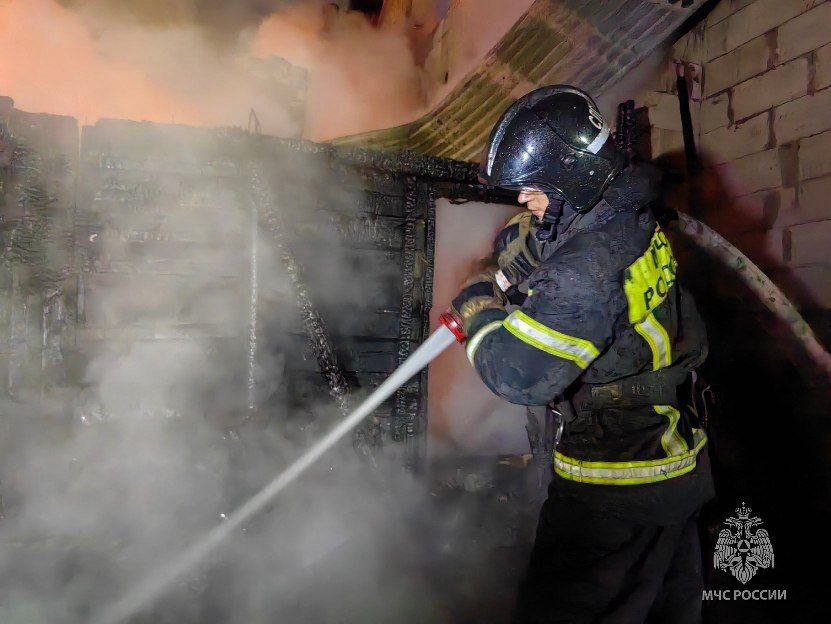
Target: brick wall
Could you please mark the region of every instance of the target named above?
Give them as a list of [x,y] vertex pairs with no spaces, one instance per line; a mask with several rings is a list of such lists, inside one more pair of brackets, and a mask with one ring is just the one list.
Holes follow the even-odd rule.
[[[698,145],[705,169],[703,176],[710,188],[692,194],[698,200],[688,208],[734,243],[778,282],[806,313],[831,308],[831,257],[826,250],[831,241],[831,2],[818,0],[721,0],[702,23],[674,45],[673,56],[703,65],[702,102],[692,104]],[[649,156],[681,159],[682,138],[671,70],[637,100],[648,112],[650,126]]]
[[[821,339],[831,349],[831,209],[831,2],[814,0],[720,0],[702,22],[673,45],[670,57],[702,65],[701,102],[691,102],[695,134],[703,170],[692,176],[678,175],[668,189],[667,203],[704,221],[742,250],[786,292]],[[742,500],[752,500],[754,509],[768,520],[770,533],[778,538],[776,555],[791,561],[775,569],[765,582],[789,588],[789,600],[778,605],[704,601],[704,617],[706,622],[751,621],[756,622],[813,621],[822,610],[825,593],[807,571],[811,566],[802,558],[815,551],[799,522],[807,506],[816,517],[829,518],[831,495],[828,458],[831,447],[831,426],[827,418],[831,387],[788,330],[721,263],[678,244],[684,277],[693,290],[708,327],[710,353],[701,375],[712,383],[718,406],[708,425],[709,451],[718,497],[701,515],[708,536],[716,536],[720,521]],[[659,76],[635,98],[643,117],[649,122],[639,143],[646,155],[683,174],[685,166],[674,66],[668,61]],[[721,573],[705,565],[705,588],[724,587]],[[799,478],[781,469],[783,465],[799,465]],[[713,553],[713,540],[704,538],[703,553]]]

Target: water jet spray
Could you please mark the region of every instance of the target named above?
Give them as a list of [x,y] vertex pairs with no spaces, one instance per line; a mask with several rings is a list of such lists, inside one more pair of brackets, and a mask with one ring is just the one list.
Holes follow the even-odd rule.
[[188,573],[235,532],[273,501],[276,497],[376,409],[400,387],[420,371],[455,341],[464,342],[464,335],[458,318],[449,311],[441,315],[441,326],[417,349],[373,392],[353,411],[322,438],[226,519],[160,569],[150,574],[135,586],[120,599],[107,607],[92,620],[92,624],[116,624],[127,620],[159,599],[177,579]]

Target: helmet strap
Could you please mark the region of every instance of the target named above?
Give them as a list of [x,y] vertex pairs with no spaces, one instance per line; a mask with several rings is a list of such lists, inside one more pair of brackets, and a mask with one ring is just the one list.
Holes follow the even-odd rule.
[[559,195],[552,193],[545,193],[549,200],[549,204],[543,217],[539,222],[535,236],[539,242],[548,243],[556,240],[559,224],[563,214],[565,202]]

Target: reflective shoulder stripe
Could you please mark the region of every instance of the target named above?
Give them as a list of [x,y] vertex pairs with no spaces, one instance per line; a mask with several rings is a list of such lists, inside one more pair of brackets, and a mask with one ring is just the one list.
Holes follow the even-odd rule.
[[488,334],[502,326],[502,321],[493,321],[483,326],[473,337],[468,340],[466,347],[466,351],[469,362],[473,365],[474,361],[475,353],[484,337]]
[[663,368],[672,364],[671,342],[665,329],[654,315],[654,311],[667,297],[676,280],[677,265],[668,240],[660,227],[656,226],[646,251],[624,271],[624,290],[627,300],[629,321],[648,344],[653,356],[653,371]]
[[652,352],[653,358],[653,370],[658,370],[668,366],[672,363],[671,348],[671,342],[665,329],[662,325],[655,317],[653,313],[649,313],[643,321],[634,325],[635,330],[643,337],[648,344]]
[[680,419],[680,413],[678,409],[669,405],[654,405],[654,410],[659,414],[666,416],[668,419],[668,425],[661,439],[662,445],[668,457],[681,454],[688,450],[688,445],[682,436],[678,433],[677,426]]
[[627,296],[629,321],[633,324],[640,322],[659,305],[663,302],[676,281],[677,263],[672,252],[669,242],[660,227],[656,226],[652,237],[644,253],[624,271],[624,291]]
[[577,460],[555,452],[554,465],[555,471],[560,477],[577,482],[610,485],[633,485],[659,482],[685,474],[693,470],[696,465],[697,455],[706,443],[707,437],[703,430],[695,429],[694,433],[695,447],[689,451],[663,459],[656,460],[625,462],[596,462]]
[[503,326],[516,337],[526,343],[547,353],[572,361],[582,369],[586,369],[599,354],[598,350],[590,341],[567,335],[547,327],[525,314],[520,310],[515,310],[503,321]]

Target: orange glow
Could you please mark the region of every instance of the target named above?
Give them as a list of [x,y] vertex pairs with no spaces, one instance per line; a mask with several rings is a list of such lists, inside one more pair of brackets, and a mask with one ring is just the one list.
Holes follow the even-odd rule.
[[324,20],[324,11],[309,11],[307,6],[296,5],[274,14],[263,22],[254,40],[253,51],[258,56],[276,55],[309,69],[308,114],[307,134],[311,138],[322,140],[337,136],[400,124],[415,118],[423,107],[420,71],[415,63],[403,25],[391,25],[385,28],[373,27],[362,15],[353,12],[331,15],[329,20]]
[[8,0],[0,4],[0,93],[11,96],[22,110],[71,115],[90,122],[104,116],[169,122],[173,119],[198,124],[202,120],[189,103],[178,99],[148,78],[140,69],[114,59],[104,59],[98,54],[93,40],[79,17],[49,0]]
[[307,105],[304,136],[319,140],[382,127],[415,118],[422,105],[420,70],[415,65],[403,27],[374,28],[361,14],[345,12],[324,15],[324,2],[290,6],[264,20],[257,31],[241,31],[236,42],[220,47],[198,25],[149,26],[62,7],[53,0],[0,0],[0,95],[10,96],[21,110],[70,115],[87,124],[104,117],[217,126],[244,126],[253,107],[267,133],[282,135],[293,133],[280,82],[257,62],[276,54],[308,70]]

